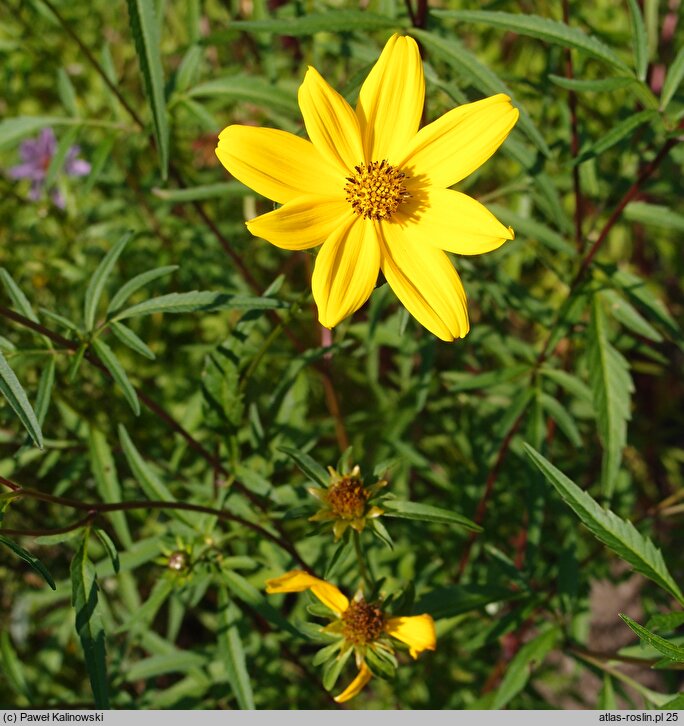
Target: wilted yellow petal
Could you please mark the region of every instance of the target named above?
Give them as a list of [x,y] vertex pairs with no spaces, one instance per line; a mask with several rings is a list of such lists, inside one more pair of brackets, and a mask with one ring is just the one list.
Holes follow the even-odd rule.
[[358,120],[354,112],[345,99],[328,84],[313,67],[309,67],[303,83],[300,87],[298,100],[309,138],[320,153],[338,167],[346,178],[356,165],[363,163],[364,157]]
[[428,239],[418,243],[410,240],[400,226],[390,223],[379,223],[382,252],[382,270],[389,284],[406,308],[420,323],[442,340],[449,342],[456,338],[464,337],[469,329],[465,292],[459,277],[445,253],[432,245]]
[[354,679],[344,691],[333,699],[338,703],[342,703],[347,701],[358,695],[371,679],[372,675],[365,662],[363,662],[357,675]]
[[409,200],[401,207],[401,211],[395,215],[396,222],[402,225],[408,239],[419,245],[426,241],[438,248],[459,254],[471,255],[485,253],[498,248],[506,241],[514,238],[513,230],[500,223],[495,216],[480,203],[468,195],[452,190],[433,187],[423,192],[414,192]]
[[416,659],[418,654],[425,650],[436,650],[436,636],[434,622],[430,615],[424,614],[417,616],[397,617],[388,619],[385,625],[385,631],[391,636],[408,645],[411,656]]
[[518,119],[519,111],[511,106],[509,97],[503,93],[472,103],[466,104],[454,109],[420,130],[408,145],[403,147],[403,153],[398,165],[410,178],[409,182],[419,183],[423,189],[429,186],[448,187],[463,179],[484,163],[501,145]]
[[277,578],[270,579],[266,583],[266,592],[270,594],[281,593],[301,592],[309,590],[322,602],[334,612],[340,615],[347,609],[349,602],[345,595],[335,586],[321,579],[315,577],[301,570],[292,570]]
[[418,130],[424,103],[425,88],[422,64],[417,44],[412,38],[394,35],[387,42],[381,55],[363,84],[360,93],[356,109],[367,162],[387,160],[393,165],[405,156],[405,148]]
[[364,304],[374,288],[380,268],[380,253],[376,230],[372,222],[350,213],[348,223],[341,226],[331,234],[318,253],[312,278],[312,288],[319,314],[319,320],[324,327],[331,328]]
[[340,197],[331,199],[310,195],[298,197],[275,210],[259,216],[247,222],[247,227],[252,234],[267,240],[278,247],[293,250],[302,250],[322,244],[349,216],[349,205]]
[[220,134],[216,154],[223,165],[235,178],[264,196],[282,204],[308,194],[315,194],[325,197],[342,196],[345,183],[344,176],[335,166],[318,152],[311,142],[281,130],[234,125],[226,128]]

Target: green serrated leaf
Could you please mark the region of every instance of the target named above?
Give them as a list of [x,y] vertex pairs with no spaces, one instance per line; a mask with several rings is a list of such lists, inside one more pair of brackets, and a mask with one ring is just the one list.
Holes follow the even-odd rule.
[[90,280],[86,291],[84,305],[84,323],[86,331],[91,331],[94,327],[97,308],[98,304],[108,278],[111,273],[113,268],[126,245],[133,235],[131,231],[125,233],[109,251],[101,261]]
[[525,13],[511,13],[498,11],[442,10],[435,10],[430,13],[439,18],[450,18],[463,22],[480,23],[499,28],[506,31],[540,39],[550,43],[577,50],[605,62],[619,70],[629,72],[629,68],[613,50],[595,37],[588,35],[578,28],[551,19]]
[[671,660],[678,662],[684,662],[684,648],[668,641],[652,632],[621,612],[619,616],[638,636],[643,642],[651,646]]
[[540,395],[540,402],[543,408],[554,420],[560,429],[575,446],[580,447],[582,443],[581,435],[572,417],[561,403],[555,398],[543,392]]
[[524,689],[534,669],[541,664],[550,651],[554,648],[558,640],[559,631],[556,627],[541,633],[521,647],[509,664],[491,705],[491,709],[502,709],[519,693]]
[[684,605],[684,596],[669,572],[661,553],[649,538],[639,533],[631,522],[621,519],[611,511],[604,509],[586,492],[581,489],[539,453],[526,443],[523,443],[526,453],[560,495],[595,537],[628,563],[637,571],[653,581],[674,596],[680,603]]
[[101,529],[96,527],[92,529],[102,544],[112,564],[115,573],[119,574],[120,566],[120,562],[118,552],[113,542],[107,533]]
[[81,642],[84,654],[86,667],[94,698],[96,709],[109,709],[107,677],[105,633],[103,628],[98,595],[99,588],[94,567],[88,558],[87,550],[89,533],[87,529],[79,547],[71,563],[72,604],[75,614],[75,626]]
[[117,311],[129,297],[150,282],[163,276],[165,276],[178,269],[178,265],[173,265],[153,269],[142,273],[136,276],[123,285],[112,298],[107,309],[107,314]]
[[34,411],[29,402],[25,392],[16,376],[0,351],[0,392],[6,399],[37,446],[41,449],[43,448],[43,439],[41,427]]
[[11,540],[0,534],[0,543],[7,547],[17,556],[25,562],[46,581],[53,591],[57,589],[55,583],[50,573],[40,560],[29,552]]
[[[120,485],[110,447],[104,434],[92,426],[89,429],[88,440],[91,468],[94,476],[99,495],[105,503],[118,503],[122,501]],[[129,529],[125,513],[122,511],[110,513],[112,524],[117,535],[126,549],[133,545],[133,541]]]
[[152,113],[155,139],[159,156],[162,179],[167,179],[169,154],[169,131],[164,90],[164,78],[161,58],[159,24],[155,11],[155,4],[153,0],[127,0],[131,31],[133,37],[145,88]]
[[228,680],[238,703],[241,709],[254,709],[255,707],[250,678],[247,669],[244,649],[237,626],[240,616],[240,611],[230,599],[225,587],[219,587],[218,592],[218,645],[220,655],[228,676]]
[[480,532],[484,530],[479,525],[464,516],[446,509],[414,502],[391,499],[384,499],[380,504],[385,516],[448,524],[461,526],[471,531]]
[[526,110],[515,101],[514,94],[502,80],[452,37],[446,39],[429,32],[413,28],[409,31],[431,52],[433,52],[458,71],[467,77],[481,91],[487,94],[505,93],[510,96],[520,113],[518,124],[520,128],[545,156],[550,156],[551,152],[543,137],[534,124]]
[[635,333],[655,342],[661,342],[663,339],[659,332],[626,300],[615,290],[602,290],[599,294],[606,304],[608,312],[618,321]]
[[224,293],[192,291],[184,293],[173,293],[148,300],[116,313],[112,319],[117,320],[159,313],[183,313],[203,311],[207,312],[228,309],[262,310],[282,308],[287,305],[277,300],[239,295],[232,295]]
[[612,493],[622,457],[622,451],[626,443],[627,433],[627,422],[631,418],[630,405],[630,395],[634,389],[627,362],[617,349],[612,346],[607,336],[605,314],[598,294],[593,300],[591,321],[588,332],[588,362],[590,382],[593,394],[599,434],[604,450],[601,479],[604,496],[610,497]]
[[559,385],[572,395],[576,396],[579,399],[591,403],[593,400],[591,391],[587,385],[576,376],[570,373],[560,369],[554,369],[543,367],[540,370],[542,375],[550,379]]
[[142,339],[128,327],[119,322],[114,321],[110,323],[110,328],[118,340],[137,353],[151,360],[155,360],[155,355]]
[[121,389],[126,399],[137,417],[140,413],[140,406],[137,394],[126,373],[123,367],[109,346],[100,339],[97,338],[92,341],[92,346],[105,367],[109,372],[114,380]]
[[670,66],[665,79],[661,93],[660,102],[660,109],[664,111],[668,107],[670,102],[679,88],[684,77],[684,45],[679,50],[674,60]]
[[278,450],[288,455],[295,463],[300,470],[313,481],[326,488],[330,485],[330,474],[309,455],[297,449],[289,447],[279,447]]

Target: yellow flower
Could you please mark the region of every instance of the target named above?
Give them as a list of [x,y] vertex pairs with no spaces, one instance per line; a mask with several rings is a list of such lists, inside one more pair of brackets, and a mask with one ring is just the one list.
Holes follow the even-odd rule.
[[299,104],[310,141],[279,130],[232,125],[221,131],[216,155],[229,172],[241,182],[283,206],[246,223],[252,233],[280,247],[296,251],[322,245],[315,262],[312,287],[321,324],[330,329],[365,303],[375,286],[379,270],[410,313],[423,325],[446,342],[465,335],[469,329],[465,292],[459,277],[444,251],[469,255],[492,251],[514,236],[513,230],[502,225],[482,204],[462,193],[448,189],[482,165],[500,146],[519,117],[508,96],[500,94],[456,108],[418,131],[424,103],[424,75],[418,48],[413,38],[393,35],[362,86],[355,110],[310,66],[299,90]]
[[294,570],[266,582],[266,592],[270,594],[310,591],[336,616],[333,622],[321,629],[325,634],[338,636],[338,646],[333,645],[331,653],[339,651],[338,659],[343,658],[353,649],[359,672],[350,685],[334,699],[340,703],[349,700],[358,694],[372,678],[372,672],[367,663],[394,660],[393,650],[389,636],[408,645],[410,654],[415,660],[422,651],[436,649],[436,637],[433,618],[427,614],[404,617],[387,617],[378,604],[367,602],[360,593],[351,601],[334,585],[300,570]]
[[388,483],[384,480],[380,480],[370,487],[365,486],[361,477],[359,467],[355,466],[349,474],[340,474],[332,467],[327,467],[330,474],[330,482],[327,488],[313,487],[308,488],[309,493],[321,501],[322,507],[309,521],[333,522],[332,528],[336,540],[340,539],[349,527],[358,532],[363,531],[368,520],[377,518],[383,514],[383,510],[378,506],[370,505],[370,501],[375,494]]

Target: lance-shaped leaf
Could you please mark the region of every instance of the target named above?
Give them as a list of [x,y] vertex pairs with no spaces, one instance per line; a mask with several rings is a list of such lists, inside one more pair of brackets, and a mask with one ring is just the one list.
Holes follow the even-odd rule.
[[553,648],[558,640],[559,632],[557,628],[553,628],[538,635],[524,645],[516,654],[509,664],[504,677],[497,691],[492,704],[493,709],[503,709],[513,697],[523,690],[533,671],[544,659]]
[[114,266],[125,246],[132,236],[132,232],[126,232],[118,241],[107,253],[98,266],[90,280],[86,291],[84,305],[84,320],[85,330],[90,331],[94,326],[97,307],[99,302],[107,280]]
[[620,465],[627,436],[627,423],[630,418],[630,394],[634,389],[627,362],[618,350],[614,348],[608,339],[606,321],[601,301],[598,295],[593,300],[591,321],[588,339],[588,357],[589,375],[597,418],[599,435],[604,449],[602,465],[602,489],[605,496],[610,497]]
[[129,297],[149,283],[156,279],[165,276],[178,269],[178,266],[173,265],[153,269],[139,274],[124,284],[115,294],[112,298],[107,309],[108,314],[119,309],[126,301]]
[[641,534],[631,522],[622,519],[609,510],[604,509],[586,492],[581,489],[532,447],[525,443],[523,445],[528,456],[595,537],[628,563],[638,572],[652,580],[676,598],[680,603],[684,605],[684,596],[669,571],[660,551],[649,538]]
[[25,392],[16,376],[0,351],[0,391],[13,409],[37,446],[43,449],[43,437],[40,425],[34,411],[29,402]]
[[101,709],[109,709],[109,702],[107,678],[105,632],[102,623],[98,595],[99,588],[94,567],[90,561],[87,552],[89,536],[89,529],[85,534],[71,564],[72,602],[75,613],[75,626],[81,642],[96,708]]
[[593,36],[588,35],[578,28],[544,17],[522,13],[510,13],[498,11],[458,10],[437,10],[432,13],[441,18],[452,18],[462,22],[482,23],[506,31],[537,38],[563,47],[575,49],[609,64],[619,70],[629,72],[629,68],[611,48]]
[[482,528],[473,521],[458,513],[442,508],[415,502],[392,499],[384,499],[379,504],[386,516],[400,518],[462,526],[470,531],[481,532]]
[[684,647],[675,644],[653,633],[626,615],[621,613],[620,617],[639,637],[645,643],[650,645],[671,660],[678,662],[684,662]]
[[249,674],[247,669],[244,649],[237,625],[240,615],[240,611],[231,600],[225,588],[221,586],[218,591],[218,627],[218,639],[219,653],[223,662],[232,690],[241,709],[255,709],[255,704]]
[[103,364],[109,372],[114,380],[121,389],[126,399],[137,417],[140,413],[140,406],[137,394],[126,373],[123,367],[114,353],[108,345],[98,338],[92,341],[92,345]]
[[289,447],[279,447],[279,450],[288,455],[295,463],[300,470],[313,481],[327,488],[330,483],[330,474],[309,455],[297,449]]
[[40,560],[29,552],[11,540],[0,534],[0,543],[9,548],[14,554],[25,562],[46,581],[53,591],[57,589],[53,578],[50,573]]
[[128,308],[117,313],[112,319],[119,320],[157,313],[183,313],[203,311],[208,312],[227,309],[262,310],[286,307],[285,303],[272,299],[203,291],[193,291],[184,293],[171,293],[167,295],[156,297]]
[[159,156],[162,178],[167,179],[169,148],[169,131],[164,90],[164,81],[160,47],[159,24],[155,14],[155,4],[153,0],[127,0],[131,30],[154,123],[154,134]]

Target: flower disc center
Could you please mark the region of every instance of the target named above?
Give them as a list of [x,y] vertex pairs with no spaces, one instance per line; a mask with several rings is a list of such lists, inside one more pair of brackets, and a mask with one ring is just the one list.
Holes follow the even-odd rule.
[[391,166],[386,160],[356,166],[354,175],[347,178],[348,183],[345,187],[346,199],[358,215],[368,219],[387,220],[409,196],[404,184],[405,174]]
[[331,509],[337,517],[348,520],[355,519],[363,516],[370,493],[363,485],[362,481],[358,477],[347,475],[329,488],[327,496],[328,503]]
[[378,608],[362,599],[352,602],[342,616],[343,628],[343,634],[346,640],[356,645],[363,645],[374,641],[382,634],[385,622],[383,612]]

